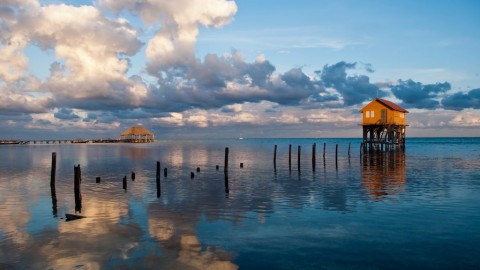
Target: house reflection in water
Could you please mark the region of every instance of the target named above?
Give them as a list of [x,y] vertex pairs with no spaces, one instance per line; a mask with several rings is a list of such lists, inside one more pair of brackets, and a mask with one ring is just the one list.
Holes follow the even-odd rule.
[[362,180],[362,186],[368,193],[373,200],[380,200],[392,195],[398,194],[404,192],[406,183],[405,152],[401,151],[389,151],[387,152],[367,152],[362,158],[361,174]]

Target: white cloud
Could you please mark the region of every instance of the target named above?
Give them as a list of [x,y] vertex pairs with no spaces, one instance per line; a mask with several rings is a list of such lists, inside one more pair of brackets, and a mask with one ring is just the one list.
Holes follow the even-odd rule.
[[470,109],[471,110],[467,110],[460,112],[458,112],[449,122],[448,120],[448,125],[462,127],[480,127],[480,112]]
[[165,0],[133,0],[127,1],[105,0],[99,0],[100,6],[106,7],[118,12],[124,9],[130,10],[134,14],[140,14],[141,18],[147,25],[151,26],[155,24],[159,24],[160,28],[150,40],[147,45],[146,54],[150,62],[150,69],[153,73],[157,73],[161,68],[167,67],[173,65],[187,65],[195,62],[194,48],[199,30],[200,25],[207,27],[220,27],[230,22],[237,9],[235,2],[226,0],[207,0],[203,1],[189,0],[179,0],[175,1]]

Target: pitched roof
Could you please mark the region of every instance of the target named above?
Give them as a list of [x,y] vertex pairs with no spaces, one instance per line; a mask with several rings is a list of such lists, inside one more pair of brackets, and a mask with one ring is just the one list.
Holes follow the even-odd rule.
[[148,135],[153,136],[154,134],[146,129],[142,126],[134,126],[129,128],[120,134],[121,136],[138,135]]
[[[376,101],[380,103],[388,108],[392,110],[401,112],[408,113],[408,111],[400,106],[390,101],[383,99],[379,98],[375,98],[372,102]],[[362,112],[365,107],[361,109],[360,112]],[[369,105],[371,103],[370,101]]]

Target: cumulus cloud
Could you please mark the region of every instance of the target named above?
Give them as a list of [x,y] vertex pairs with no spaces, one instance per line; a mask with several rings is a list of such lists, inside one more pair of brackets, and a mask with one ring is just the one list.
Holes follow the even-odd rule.
[[151,97],[147,105],[153,107],[160,107],[168,111],[174,111],[178,112],[193,108],[211,109],[247,102],[271,101],[283,105],[300,105],[310,101],[315,101],[327,99],[325,90],[318,78],[313,78],[307,75],[299,68],[292,69],[282,74],[274,74],[275,68],[268,60],[258,57],[255,62],[248,63],[240,53],[234,51],[230,54],[222,56],[210,54],[205,56],[203,61],[197,60],[192,66],[164,71],[163,75],[159,77],[157,86],[150,86]]
[[137,33],[125,19],[108,19],[96,8],[92,6],[82,6],[78,7],[61,4],[55,5],[40,6],[38,1],[8,1],[1,4],[3,10],[1,24],[0,40],[2,44],[0,52],[0,78],[8,84],[12,84],[21,79],[28,67],[28,60],[23,52],[27,45],[33,44],[45,51],[53,50],[58,61],[51,64],[50,75],[42,85],[42,90],[52,94],[56,100],[57,106],[84,107],[85,100],[94,100],[97,105],[107,106],[111,105],[134,106],[139,104],[139,99],[146,98],[141,94],[143,85],[126,77],[126,73],[129,67],[129,62],[120,55],[132,56],[137,53],[142,44],[137,37]]
[[402,102],[401,105],[407,108],[434,109],[439,108],[440,106],[439,98],[445,93],[450,90],[451,90],[451,86],[448,82],[432,84],[423,84],[410,79],[405,81],[401,80],[400,79],[396,85],[391,86],[391,90],[395,97],[399,98]]
[[99,0],[100,5],[111,9],[118,12],[124,9],[130,10],[133,14],[139,14],[145,23],[150,26],[156,24],[160,24],[160,28],[148,42],[146,50],[146,54],[149,60],[149,71],[155,74],[164,69],[165,67],[190,65],[195,59],[194,46],[196,42],[200,26],[211,27],[220,27],[230,22],[237,10],[236,2],[225,0],[207,0],[203,1],[189,0],[180,0],[176,1],[162,0],[129,0],[125,1],[107,0]]
[[[275,65],[263,54],[250,61],[236,50],[220,55],[208,53],[201,58],[195,55],[195,43],[202,27],[220,28],[231,22],[237,11],[236,2],[228,0],[181,0],[177,1],[161,0],[98,0],[92,5],[75,6],[63,4],[42,4],[37,0],[5,0],[0,3],[0,110],[4,118],[8,115],[4,125],[23,125],[30,128],[59,128],[66,127],[111,129],[123,125],[136,124],[140,121],[171,127],[224,127],[230,125],[248,125],[256,127],[264,125],[285,125],[296,126],[314,123],[324,124],[354,125],[359,122],[352,112],[373,98],[395,96],[406,108],[459,110],[480,108],[479,89],[454,94],[449,83],[424,84],[410,80],[399,80],[395,82],[372,82],[369,76],[375,71],[372,64],[343,61],[325,65],[311,75],[299,67],[278,71]],[[50,67],[49,74],[42,78],[34,77],[28,67],[38,59],[28,59],[25,50],[35,45],[55,60],[45,65]],[[131,66],[138,54],[145,54],[146,60],[140,73],[133,74]],[[140,18],[129,21],[121,17],[129,11],[128,18]]]
[[[326,87],[334,88],[342,97],[345,105],[349,106],[358,104],[376,97],[383,97],[388,94],[376,85],[371,83],[369,77],[365,75],[359,75],[347,76],[347,70],[351,70],[356,68],[356,63],[347,63],[343,61],[331,66],[327,65],[324,66],[323,70],[316,72],[321,74],[321,78]],[[372,67],[367,65],[367,71],[371,72],[373,71]]]
[[66,108],[61,108],[55,113],[54,114],[55,118],[60,119],[68,120],[79,119],[80,117],[76,114],[73,111],[73,110]]
[[20,93],[7,89],[3,89],[0,87],[1,92],[0,95],[0,110],[4,113],[42,113],[48,111],[47,107],[48,108],[52,102],[52,99],[48,97],[41,97],[35,96],[31,94]]
[[452,95],[447,96],[442,100],[442,104],[445,109],[454,110],[458,111],[469,108],[480,109],[480,88],[470,90],[470,91],[466,93],[456,93]]

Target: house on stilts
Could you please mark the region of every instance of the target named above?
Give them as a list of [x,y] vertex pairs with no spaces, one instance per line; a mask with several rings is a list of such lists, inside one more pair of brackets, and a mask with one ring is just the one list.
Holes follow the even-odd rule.
[[375,99],[362,108],[359,112],[363,115],[362,119],[363,137],[363,149],[376,150],[390,149],[398,147],[403,149],[405,145],[406,133],[406,114],[408,111],[394,103],[385,99],[375,98]]

